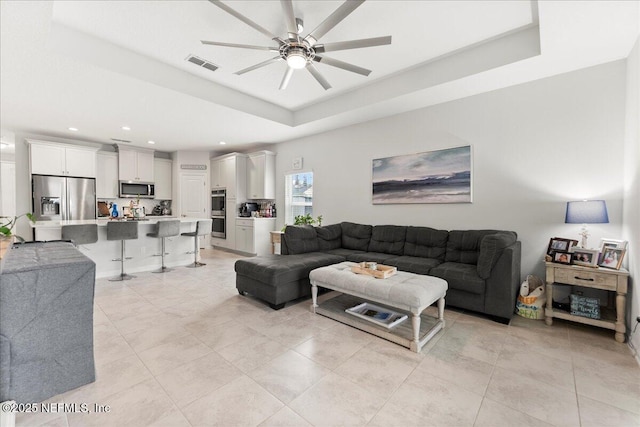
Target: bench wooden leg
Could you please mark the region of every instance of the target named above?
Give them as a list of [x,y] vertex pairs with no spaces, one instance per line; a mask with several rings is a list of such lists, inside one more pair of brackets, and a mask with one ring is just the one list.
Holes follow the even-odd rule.
[[414,341],[416,345],[417,346],[418,346],[420,338],[420,329],[421,319],[420,314],[418,314],[412,313],[412,325],[414,337]]
[[313,283],[311,288],[312,298],[312,309],[315,314],[316,312],[316,307],[318,307],[317,303],[317,299],[318,291],[317,286],[314,284]]

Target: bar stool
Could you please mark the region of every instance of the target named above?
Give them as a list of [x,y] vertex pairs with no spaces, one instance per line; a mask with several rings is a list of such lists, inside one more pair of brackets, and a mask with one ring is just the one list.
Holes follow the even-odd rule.
[[61,240],[70,240],[76,246],[96,243],[98,240],[98,229],[97,224],[82,224],[78,225],[63,225],[61,231]]
[[206,235],[211,232],[211,228],[212,220],[198,220],[196,224],[196,228],[194,232],[189,232],[181,233],[182,236],[194,237],[194,252],[186,252],[189,253],[194,253],[194,263],[187,266],[191,268],[200,267],[206,265],[206,264],[198,261],[199,248],[198,241],[198,236],[202,235]]
[[165,255],[169,253],[165,253],[165,238],[167,237],[178,236],[180,233],[180,220],[169,220],[165,221],[158,221],[155,228],[155,231],[151,233],[147,233],[147,236],[162,239],[162,251],[160,255],[153,255],[162,257],[162,264],[161,268],[151,272],[156,273],[162,273],[171,271],[173,270],[165,266]]
[[125,259],[131,259],[131,257],[125,257],[125,240],[138,239],[138,223],[134,221],[130,222],[122,221],[113,221],[107,223],[107,240],[121,240],[121,257],[117,259],[113,259],[112,261],[121,261],[121,274],[108,280],[113,281],[118,281],[129,280],[136,276],[129,275],[124,272],[124,263]]

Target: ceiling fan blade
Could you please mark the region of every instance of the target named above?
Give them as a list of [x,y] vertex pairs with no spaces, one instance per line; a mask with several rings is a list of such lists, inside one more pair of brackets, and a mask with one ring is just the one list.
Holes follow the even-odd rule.
[[298,39],[298,30],[293,8],[292,0],[281,0],[281,4],[285,15],[285,21],[287,28],[288,33],[290,38]]
[[271,39],[282,40],[276,35],[275,35],[268,30],[233,9],[225,4],[218,0],[209,0],[209,2],[235,17],[251,27],[265,35]]
[[287,67],[287,69],[284,75],[281,83],[279,87],[279,90],[285,90],[289,82],[294,71],[294,69],[290,67]]
[[315,67],[312,63],[308,63],[306,67],[307,69],[313,76],[322,86],[326,91],[332,87],[329,83],[320,73]]
[[318,53],[352,49],[378,46],[391,44],[392,36],[383,36],[385,37],[380,37],[347,41],[338,42],[323,44],[318,44],[314,46],[314,50]]
[[326,57],[315,56],[314,61],[346,70],[366,76],[368,76],[372,71],[352,64],[351,64],[338,60]]
[[221,42],[209,41],[201,40],[201,43],[207,45],[223,46],[228,47],[241,48],[259,50],[265,50],[270,51],[277,52],[279,51],[279,47],[272,47],[238,44]]
[[317,27],[305,37],[305,40],[312,46],[325,34],[333,28],[364,2],[366,0],[347,0]]
[[241,75],[247,72],[252,71],[257,69],[271,64],[272,63],[279,62],[277,61],[283,60],[282,57],[279,56],[272,58],[255,65],[236,72],[233,74],[240,75]]

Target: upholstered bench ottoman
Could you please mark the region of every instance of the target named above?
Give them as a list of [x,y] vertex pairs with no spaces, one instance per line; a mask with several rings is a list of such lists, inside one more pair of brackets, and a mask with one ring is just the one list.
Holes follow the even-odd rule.
[[344,261],[344,257],[318,252],[297,255],[269,255],[238,260],[235,264],[236,280],[236,288],[241,295],[248,293],[267,302],[275,310],[282,309],[287,302],[309,295],[310,291],[309,272],[316,268]]
[[[344,262],[337,264],[315,269],[310,272],[310,277],[313,306],[313,311],[405,346],[416,352],[420,351],[425,344],[440,330],[444,327],[444,316],[445,297],[448,287],[447,281],[439,278],[400,271],[388,278],[378,279],[368,275],[352,273],[351,268],[358,264],[351,262]],[[395,330],[388,330],[366,321],[362,321],[344,312],[345,307],[338,304],[324,310],[320,310],[317,301],[317,287],[328,288],[357,298],[347,298],[348,304],[371,301],[411,313],[411,329],[403,337],[403,329],[398,327],[398,333],[394,335]],[[432,327],[422,333],[421,328],[422,312],[437,300],[438,308],[438,317]]]

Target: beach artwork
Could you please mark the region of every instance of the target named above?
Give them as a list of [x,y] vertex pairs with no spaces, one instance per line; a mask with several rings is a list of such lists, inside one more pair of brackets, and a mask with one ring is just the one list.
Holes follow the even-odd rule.
[[377,159],[373,159],[372,168],[372,178],[373,204],[448,203],[472,203],[472,169],[471,146],[453,148]]

